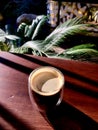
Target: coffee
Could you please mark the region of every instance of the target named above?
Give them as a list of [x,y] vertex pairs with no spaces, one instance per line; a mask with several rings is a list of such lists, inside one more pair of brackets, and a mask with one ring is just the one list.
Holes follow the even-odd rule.
[[56,106],[61,99],[62,97],[62,92],[64,84],[64,78],[62,73],[57,69],[53,67],[41,67],[37,69],[36,69],[32,72],[31,73],[29,77],[29,91],[30,99],[34,101],[32,103],[34,104],[35,101],[35,103],[39,110],[46,110],[52,108],[54,106]]
[[[60,86],[60,82],[59,78],[53,78],[48,80],[42,85],[41,90],[42,92],[49,93],[53,92],[58,90]],[[55,86],[55,87],[54,88],[54,86]]]

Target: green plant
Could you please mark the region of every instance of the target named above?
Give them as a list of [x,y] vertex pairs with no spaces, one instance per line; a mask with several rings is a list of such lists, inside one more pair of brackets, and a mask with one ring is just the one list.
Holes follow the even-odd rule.
[[[71,59],[85,61],[83,60],[90,61],[98,62],[98,52],[97,48],[98,46],[91,42],[92,43],[88,43],[90,44],[85,43],[81,45],[80,46],[80,41],[78,43],[78,45],[74,46],[74,43],[73,46],[70,48],[63,48],[63,51],[61,52],[57,51],[56,52],[54,48],[59,47],[60,49],[63,43],[66,47],[66,44],[70,44],[67,42],[70,41],[73,43],[76,41],[73,41],[74,37],[76,37],[77,38],[76,40],[81,40],[79,39],[78,38],[78,36],[81,35],[81,37],[86,36],[98,37],[98,28],[96,24],[91,24],[83,22],[86,20],[83,17],[79,18],[75,17],[77,18],[71,19],[69,20],[60,25],[56,28],[48,35],[43,39],[41,41],[40,37],[38,37],[38,35],[41,36],[41,33],[39,33],[41,30],[42,34],[44,30],[43,30],[45,26],[44,25],[45,22],[40,23],[42,19],[43,22],[46,18],[45,16],[43,20],[42,18],[38,23],[36,27],[33,32],[32,37],[32,39],[31,39],[26,42],[21,46],[16,48],[11,49],[10,53],[11,52],[18,53],[23,53],[21,54],[27,53],[35,55],[51,57],[67,59]],[[24,33],[25,28],[23,31],[23,35]],[[41,29],[40,31],[40,27],[42,27]],[[28,30],[31,32],[33,31]],[[36,38],[33,37],[37,36]]]

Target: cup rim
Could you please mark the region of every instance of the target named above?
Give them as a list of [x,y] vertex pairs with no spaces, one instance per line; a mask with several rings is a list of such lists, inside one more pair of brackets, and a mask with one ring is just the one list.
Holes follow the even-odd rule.
[[[43,96],[50,96],[55,94],[61,90],[64,85],[65,81],[63,73],[58,69],[56,67],[48,66],[42,66],[40,67],[39,67],[33,70],[30,74],[28,78],[28,86],[30,90],[31,88],[33,92],[34,90],[34,92]],[[39,92],[35,89],[33,88],[35,87],[31,87],[30,89],[31,79],[32,75],[37,71],[41,69],[45,69],[43,68],[47,69],[48,68],[53,70],[57,72],[57,74],[58,72],[61,77],[62,83],[59,88],[60,89],[55,90],[54,92],[48,93],[43,92],[39,91]]]

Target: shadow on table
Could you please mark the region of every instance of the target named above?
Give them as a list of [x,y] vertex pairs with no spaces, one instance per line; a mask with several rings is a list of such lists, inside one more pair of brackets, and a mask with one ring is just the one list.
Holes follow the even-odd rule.
[[[37,56],[33,57],[35,56],[31,57],[30,55],[14,54],[12,55],[15,55],[22,58],[27,60],[33,63],[35,63],[40,66],[51,66],[55,67],[59,69],[63,72],[64,75],[67,75],[71,77],[79,80],[83,82],[91,84],[96,87],[98,86],[98,82],[97,82],[86,77],[85,77],[78,72],[79,73],[76,73],[71,70],[67,70],[65,66],[65,68],[63,68],[61,63],[61,66],[59,62],[59,67],[56,60],[56,63],[55,61],[51,62],[48,61],[48,59],[49,58],[43,57],[47,59],[43,59],[40,57],[39,59]],[[97,93],[97,97],[98,97],[98,93],[96,92]],[[95,96],[95,92],[94,90],[94,94]]]
[[54,130],[98,130],[98,124],[96,123],[91,119],[84,114],[79,111],[68,104],[63,102],[59,107],[54,110],[51,110],[53,111],[47,113],[46,117],[48,118],[49,123],[53,126]]
[[[17,117],[18,116],[14,114],[10,111],[3,105],[0,104],[0,118],[2,118],[2,120],[3,120],[7,123],[4,123],[8,125],[7,126],[3,125],[1,121],[0,124],[0,130],[8,130],[9,128],[10,127],[16,130],[32,130],[32,129],[25,121],[24,122],[21,118]],[[35,130],[35,128],[33,128],[33,130]],[[6,127],[8,128],[5,128]]]

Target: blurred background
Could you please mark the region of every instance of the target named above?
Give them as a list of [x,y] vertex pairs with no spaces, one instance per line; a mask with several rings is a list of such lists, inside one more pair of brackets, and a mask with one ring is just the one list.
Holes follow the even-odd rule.
[[17,26],[16,21],[17,23],[17,19],[20,15],[25,14],[33,14],[37,15],[46,14],[47,12],[46,0],[0,0],[0,28],[4,29],[6,28],[10,28],[10,29],[13,32],[11,33],[15,33],[13,31],[15,31],[15,27],[14,30],[12,30],[11,29],[12,26],[15,26],[13,27]]
[[[85,15],[89,16],[88,17],[88,20],[91,21],[93,20],[93,16],[94,14],[98,9],[98,4],[91,3],[79,2],[70,2],[63,0],[1,0],[0,3],[0,28],[4,30],[8,30],[7,29],[11,30],[10,33],[15,33],[17,27],[18,26],[16,25],[23,21],[21,20],[26,20],[27,15],[22,15],[25,14],[30,14],[27,19],[32,21],[33,18],[35,18],[35,15],[42,15],[40,14],[48,15],[49,17],[49,22],[52,27],[56,27],[57,25],[62,23],[69,19],[72,19],[74,17],[79,17]],[[13,28],[14,26],[14,30]]]

